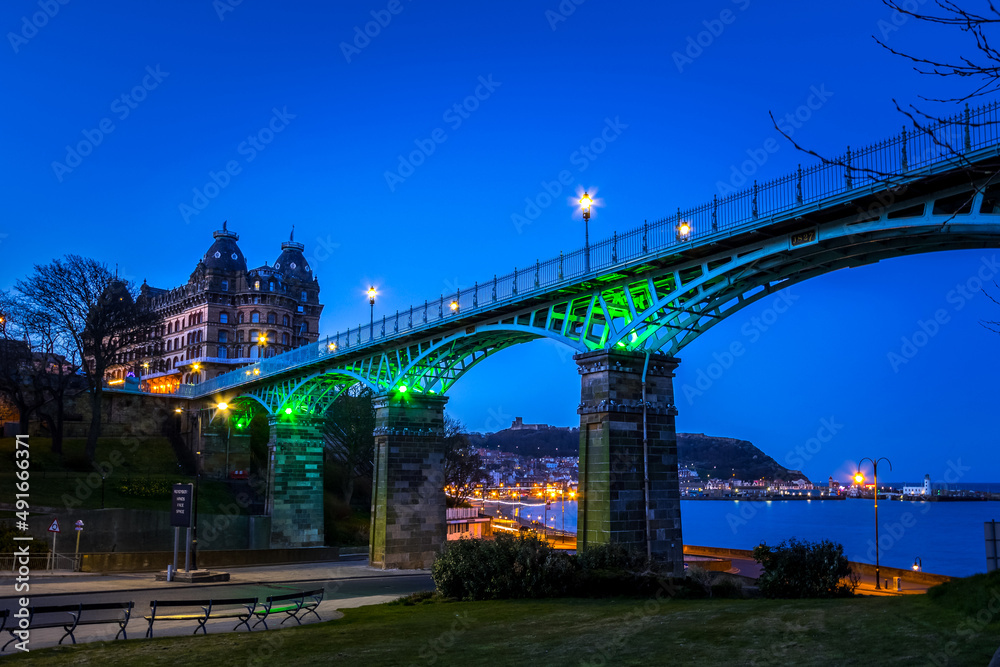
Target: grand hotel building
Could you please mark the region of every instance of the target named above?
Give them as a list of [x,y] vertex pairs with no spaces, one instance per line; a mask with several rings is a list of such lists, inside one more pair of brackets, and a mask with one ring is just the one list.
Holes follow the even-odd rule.
[[294,241],[294,234],[281,245],[281,252],[274,264],[248,270],[245,256],[238,245],[239,236],[223,223],[223,229],[213,232],[214,241],[192,272],[187,283],[169,290],[142,285],[139,299],[149,299],[153,308],[164,316],[160,328],[122,354],[108,376],[110,383],[123,383],[128,378],[140,378],[144,389],[157,393],[173,393],[180,384],[195,384],[253,362],[317,340],[322,306],[319,301],[319,284],[303,254],[304,245]]

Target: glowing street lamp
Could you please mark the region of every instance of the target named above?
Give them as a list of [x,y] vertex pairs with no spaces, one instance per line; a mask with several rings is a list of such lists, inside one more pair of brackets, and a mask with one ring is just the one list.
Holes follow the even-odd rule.
[[228,409],[229,405],[225,402],[221,402],[217,404],[217,408],[220,410],[224,411]]
[[854,480],[860,485],[865,479],[860,467],[866,459],[872,463],[873,471],[875,523],[875,544],[876,566],[876,579],[875,586],[877,590],[881,589],[879,554],[880,549],[879,544],[878,507],[878,497],[877,468],[878,462],[883,461],[889,464],[890,472],[892,469],[891,461],[884,457],[873,459],[869,457],[865,457],[857,464],[857,471],[854,476]]
[[692,229],[690,223],[686,221],[681,221],[677,226],[677,241],[682,242],[687,241],[689,237]]
[[457,314],[459,310],[459,302],[456,300],[452,300],[450,304],[450,308],[452,312]]
[[585,271],[590,272],[589,228],[589,221],[591,214],[591,209],[593,201],[586,192],[579,201],[581,208],[583,217],[585,224]]
[[373,315],[375,300],[377,293],[376,288],[371,285],[367,293],[369,299],[370,307],[370,341],[373,341],[374,323],[374,315]]

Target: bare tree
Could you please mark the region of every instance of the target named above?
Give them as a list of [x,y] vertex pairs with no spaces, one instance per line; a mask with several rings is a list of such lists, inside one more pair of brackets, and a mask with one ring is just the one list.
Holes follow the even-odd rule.
[[35,265],[33,273],[16,284],[16,288],[53,340],[65,341],[66,346],[74,351],[81,362],[91,396],[91,420],[85,452],[88,459],[93,460],[101,430],[103,393],[105,373],[128,348],[145,337],[161,319],[138,294],[133,286],[113,275],[103,263],[76,255],[68,255],[44,265]]
[[353,494],[355,480],[362,478],[371,478],[373,474],[375,412],[372,404],[373,392],[359,383],[347,391],[336,400],[326,413],[327,449],[332,457],[343,469],[343,477],[342,490],[344,502],[349,505]]
[[61,454],[62,448],[65,401],[75,386],[79,387],[81,378],[76,374],[79,369],[76,351],[66,345],[53,329],[48,318],[38,314],[28,300],[4,292],[0,297],[0,364],[0,393],[7,397],[19,412],[19,431],[26,434],[30,417],[35,415],[49,427],[52,453]]
[[[890,53],[911,63],[916,72],[935,78],[948,79],[964,84],[962,91],[952,96],[918,96],[920,103],[904,102],[894,98],[892,102],[898,112],[913,125],[912,133],[926,136],[940,154],[954,157],[965,163],[969,130],[997,122],[993,120],[969,121],[968,102],[983,99],[991,102],[1000,88],[1000,52],[992,46],[988,29],[1000,23],[1000,11],[988,0],[988,12],[978,12],[963,8],[950,0],[933,0],[927,11],[918,10],[917,2],[902,0],[882,0],[882,4],[905,19],[963,34],[967,39],[965,53],[949,57],[938,57],[895,49],[887,43],[888,32],[883,28],[881,36],[871,36],[875,42]],[[842,166],[878,179],[897,176],[899,172],[882,170],[871,165],[859,167],[850,163],[850,150],[846,158],[825,156],[798,143],[782,128],[771,112],[773,125],[793,146],[827,164]],[[953,131],[957,125],[948,114],[930,110],[927,105],[959,105],[965,103],[965,134]]]
[[457,504],[457,499],[471,494],[475,486],[486,477],[483,460],[471,443],[466,429],[463,423],[449,415],[445,415],[444,458],[444,479],[446,488],[453,489],[454,496],[449,496],[448,501],[450,505]]
[[32,369],[32,350],[22,335],[22,327],[17,316],[20,311],[20,307],[15,296],[7,293],[0,293],[0,392],[12,405],[18,413],[19,424],[18,433],[27,434],[30,419],[43,402],[34,392],[35,388],[30,380]]

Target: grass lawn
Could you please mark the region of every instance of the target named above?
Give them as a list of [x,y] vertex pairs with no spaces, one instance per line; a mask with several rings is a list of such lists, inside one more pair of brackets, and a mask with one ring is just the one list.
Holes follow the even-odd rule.
[[381,605],[346,610],[344,619],[285,630],[106,643],[41,650],[6,659],[11,665],[269,665],[490,665],[697,665],[701,667],[739,665],[986,665],[1000,642],[1000,614],[992,614],[986,625],[979,624],[957,608],[922,596],[819,600],[712,600],[576,599],[429,603],[414,605]]

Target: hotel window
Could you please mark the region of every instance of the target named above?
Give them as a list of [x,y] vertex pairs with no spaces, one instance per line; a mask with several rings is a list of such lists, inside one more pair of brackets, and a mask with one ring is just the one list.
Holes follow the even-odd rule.
[[269,285],[269,291],[273,292],[275,288],[275,284],[274,282],[270,282]]
[[252,313],[251,314],[251,323],[259,323],[260,319],[260,315],[258,312],[254,312]]
[[242,312],[238,313],[238,323],[242,324],[243,322],[244,324],[244,314],[245,313]]
[[218,350],[218,358],[225,359],[227,358],[227,348],[224,346],[219,345]]
[[301,301],[305,302],[308,298],[308,294],[306,291],[302,291],[301,294]]
[[302,334],[304,334],[308,332],[308,326],[307,322],[303,322],[301,323],[300,332]]
[[258,279],[254,284],[254,289],[259,291],[260,287],[260,282]]
[[224,323],[222,324],[228,323],[228,313],[222,312],[219,317],[220,317],[220,323]]
[[267,322],[270,324],[275,324],[276,322],[276,313],[272,312],[268,314]]
[[282,344],[287,346],[289,343],[289,337],[288,333],[283,333],[282,336]]
[[229,285],[229,284],[228,280],[222,280],[221,283],[221,291],[228,291]]
[[288,315],[284,315],[282,319],[282,322],[283,326],[289,326],[290,324],[290,319]]
[[218,342],[223,343],[229,342],[228,341],[228,336],[226,331],[219,331],[218,338]]
[[237,334],[237,342],[242,343],[244,340],[244,332],[242,331],[238,331]]
[[251,331],[250,334],[250,342],[254,343],[258,342],[259,338],[259,333],[256,331]]

